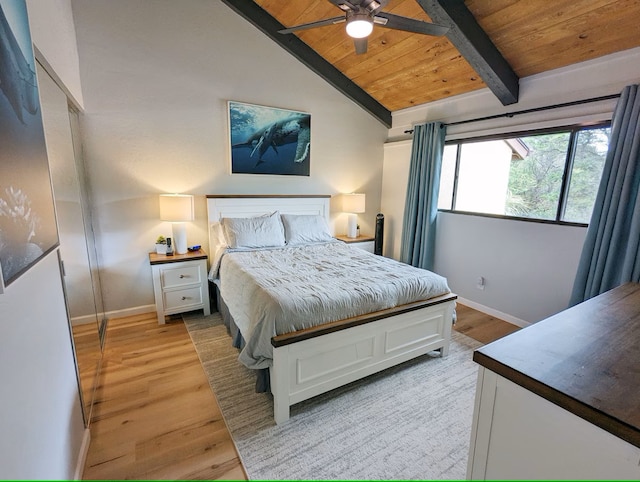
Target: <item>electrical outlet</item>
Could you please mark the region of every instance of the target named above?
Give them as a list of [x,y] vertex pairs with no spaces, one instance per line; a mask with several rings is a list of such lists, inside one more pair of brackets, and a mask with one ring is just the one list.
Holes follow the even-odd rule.
[[485,278],[483,277],[478,277],[477,280],[476,288],[480,290],[484,290],[485,288]]

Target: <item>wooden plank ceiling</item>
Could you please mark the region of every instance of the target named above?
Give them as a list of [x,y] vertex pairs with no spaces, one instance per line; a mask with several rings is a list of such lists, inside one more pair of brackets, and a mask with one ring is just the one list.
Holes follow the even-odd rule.
[[[635,47],[640,46],[640,0],[466,0],[462,6],[468,10],[516,75],[520,78]],[[390,112],[483,88],[489,81],[478,73],[455,46],[454,36],[434,37],[389,29],[376,25],[368,40],[368,53],[356,55],[352,39],[345,33],[345,23],[296,32],[282,37],[295,35],[323,59]],[[338,16],[343,12],[326,0],[254,0],[256,4],[283,26],[288,27]],[[462,1],[390,0],[382,11],[431,22],[426,12],[430,3],[436,6],[462,4]]]

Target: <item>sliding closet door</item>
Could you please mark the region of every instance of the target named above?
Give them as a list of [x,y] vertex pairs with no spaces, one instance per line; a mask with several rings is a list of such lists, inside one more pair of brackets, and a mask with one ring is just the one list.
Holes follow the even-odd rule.
[[79,388],[84,410],[85,425],[89,426],[92,402],[102,355],[100,331],[102,313],[101,296],[94,291],[97,265],[91,263],[96,251],[88,239],[93,234],[85,229],[87,213],[83,201],[83,187],[76,160],[77,148],[74,144],[67,96],[39,64],[37,70],[46,143],[53,188],[60,242],[60,255],[62,262],[66,302],[75,354]]
[[104,310],[104,306],[102,294],[102,289],[96,243],[96,236],[93,229],[94,224],[92,214],[92,207],[90,202],[91,196],[88,179],[84,166],[84,159],[80,137],[79,114],[75,109],[69,107],[69,116],[73,141],[74,153],[76,170],[79,183],[80,199],[83,217],[84,230],[90,274],[90,278],[101,347],[103,346],[107,325],[107,318]]

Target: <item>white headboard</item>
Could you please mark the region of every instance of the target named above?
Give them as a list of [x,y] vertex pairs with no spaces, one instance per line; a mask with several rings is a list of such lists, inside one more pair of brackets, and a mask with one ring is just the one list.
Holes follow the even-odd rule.
[[330,227],[330,195],[207,195],[208,229],[210,250],[213,245],[211,238],[211,224],[219,221],[225,217],[252,217],[279,211],[284,214],[311,214],[322,215]]

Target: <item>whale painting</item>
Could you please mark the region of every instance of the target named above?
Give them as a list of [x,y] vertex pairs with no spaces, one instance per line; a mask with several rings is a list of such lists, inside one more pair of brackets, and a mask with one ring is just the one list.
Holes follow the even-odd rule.
[[25,0],[0,0],[0,293],[51,251],[59,245],[51,183],[39,97],[35,63]]
[[310,114],[283,109],[229,101],[228,106],[230,132],[231,170],[232,174],[262,174],[310,176],[311,131]]

